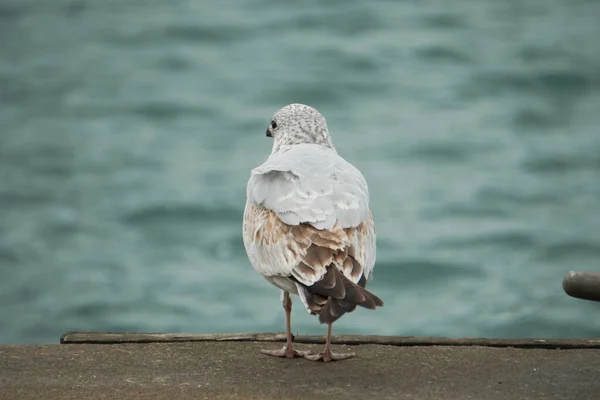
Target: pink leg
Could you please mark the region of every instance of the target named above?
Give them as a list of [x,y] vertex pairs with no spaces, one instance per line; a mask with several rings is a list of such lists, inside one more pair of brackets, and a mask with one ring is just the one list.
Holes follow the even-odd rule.
[[279,357],[285,357],[289,358],[300,357],[306,357],[312,353],[309,351],[298,351],[294,349],[293,344],[291,330],[291,318],[292,302],[290,296],[288,292],[284,291],[283,294],[283,307],[285,311],[286,317],[286,325],[287,341],[283,348],[276,350],[260,350],[264,354]]
[[327,362],[347,359],[355,356],[355,353],[335,353],[331,351],[331,346],[332,324],[329,322],[328,327],[326,342],[323,352],[319,354],[314,354],[304,355],[304,359],[305,358],[309,360],[316,361],[322,360],[323,362]]

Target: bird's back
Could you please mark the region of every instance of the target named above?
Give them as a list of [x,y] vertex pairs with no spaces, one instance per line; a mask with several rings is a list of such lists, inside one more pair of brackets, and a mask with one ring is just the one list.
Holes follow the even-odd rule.
[[338,222],[342,228],[356,227],[369,216],[369,195],[367,183],[360,171],[340,156],[332,149],[310,144],[301,144],[292,147],[284,152],[273,154],[261,165],[253,170],[248,184],[247,195],[249,201],[273,211],[287,224],[296,225],[303,223],[311,224],[318,229],[330,229]]

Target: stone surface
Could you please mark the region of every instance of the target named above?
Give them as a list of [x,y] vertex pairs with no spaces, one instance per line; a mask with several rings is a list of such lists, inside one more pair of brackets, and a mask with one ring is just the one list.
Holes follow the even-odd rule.
[[[279,359],[260,354],[260,348],[279,348],[280,342],[259,341],[263,336],[255,334],[256,342],[230,338],[225,340],[103,344],[74,344],[27,346],[0,345],[0,399],[178,399],[183,398],[206,399],[360,399],[508,399],[597,399],[600,392],[600,350],[592,347],[562,349],[497,347],[469,345],[453,346],[443,345],[411,346],[375,344],[335,345],[335,351],[356,351],[357,358],[327,364],[299,359]],[[298,343],[298,348],[318,350],[322,345]]]

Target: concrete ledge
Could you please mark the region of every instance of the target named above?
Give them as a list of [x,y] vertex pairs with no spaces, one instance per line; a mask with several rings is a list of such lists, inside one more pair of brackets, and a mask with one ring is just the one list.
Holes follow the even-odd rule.
[[[562,349],[600,349],[600,339],[499,339],[477,338],[411,337],[364,335],[335,335],[332,340],[333,344],[348,345],[359,345],[370,344],[400,346],[472,346],[495,347],[533,348]],[[60,344],[104,344],[137,343],[188,342],[285,342],[285,334],[272,333],[207,334],[179,334],[83,332],[70,331],[60,338]],[[299,335],[294,337],[294,342],[305,344],[324,344],[324,336]]]
[[[351,351],[357,354],[356,358],[327,364],[299,359],[283,359],[266,356],[260,353],[260,348],[279,348],[284,336],[279,334],[200,335],[95,333],[72,332],[64,335],[61,341],[72,345],[0,346],[0,399],[318,399],[372,399],[455,400],[469,398],[491,400],[550,399],[596,400],[600,391],[600,339],[573,340],[538,339],[534,340],[412,338],[371,336],[336,336],[335,351]],[[317,351],[321,350],[322,337],[298,336],[297,348]]]

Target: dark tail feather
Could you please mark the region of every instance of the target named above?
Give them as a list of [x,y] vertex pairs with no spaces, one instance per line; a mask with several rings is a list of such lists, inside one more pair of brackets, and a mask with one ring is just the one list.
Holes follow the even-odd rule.
[[[378,306],[383,306],[383,301],[375,295],[365,289],[366,279],[362,278],[358,285],[345,277],[338,269],[330,265],[327,274],[332,273],[336,275],[336,283],[339,282],[343,285],[345,294],[343,298],[336,298],[329,296],[327,301],[319,314],[319,321],[324,324],[333,323],[343,315],[348,312],[353,312],[357,305],[369,309],[374,309]],[[308,291],[312,291],[313,287],[319,285],[317,284],[307,287]]]
[[[383,306],[384,304],[382,300],[378,297],[372,293],[366,290],[364,290],[372,299],[375,302],[376,306]],[[364,289],[366,285],[366,279],[364,275],[360,278],[360,279],[358,283],[359,286]]]
[[338,273],[341,277],[345,287],[346,291],[346,295],[344,299],[352,302],[360,306],[371,309],[374,309],[379,306],[380,307],[384,305],[383,301],[378,297],[364,288],[366,284],[366,280],[363,276],[357,285],[339,272]]
[[343,276],[334,266],[329,266],[326,273],[321,280],[310,286],[306,286],[308,291],[321,296],[339,299],[344,299],[346,296],[346,291]]
[[324,306],[326,305],[328,297],[319,295],[311,292],[307,290],[307,287],[299,283],[298,284],[298,290],[301,291],[304,298],[312,314],[319,314]]
[[331,265],[327,267],[327,271],[321,280],[310,286],[305,286],[293,277],[291,277],[297,284],[299,290],[302,294],[312,314],[319,314],[319,321],[324,324],[328,323],[332,323],[348,312],[354,311],[357,305],[369,309],[374,309],[379,306],[383,306],[383,301],[378,297],[364,288],[366,284],[366,279],[363,275],[357,285],[347,278],[334,266]]
[[347,312],[351,312],[356,308],[356,304],[354,304],[340,300],[334,299],[330,297],[325,305],[319,314],[319,322],[323,324],[333,323]]

